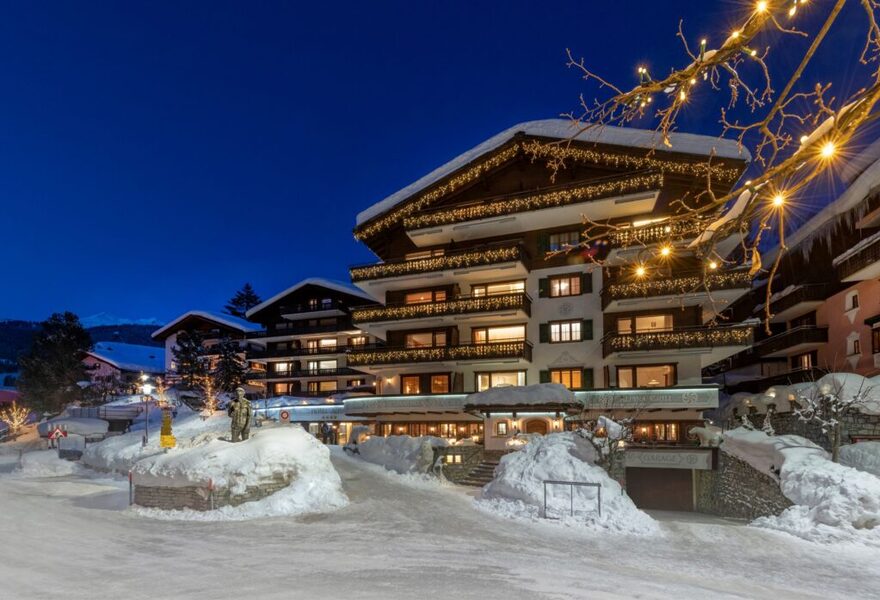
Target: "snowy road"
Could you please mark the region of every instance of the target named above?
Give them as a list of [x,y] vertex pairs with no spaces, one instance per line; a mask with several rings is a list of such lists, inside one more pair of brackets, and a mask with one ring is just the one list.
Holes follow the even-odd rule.
[[[352,504],[336,513],[303,518],[211,523],[156,521],[127,511],[127,482],[84,477],[30,480],[0,478],[0,598],[54,598],[59,589],[67,599],[103,597],[138,598],[372,598],[614,598],[869,598],[880,586],[880,551],[853,547],[823,547],[775,533],[694,515],[659,514],[665,534],[662,539],[597,538],[550,524],[526,524],[504,520],[474,510],[469,496],[459,490],[407,483],[371,465],[336,454],[334,460]],[[12,456],[0,456],[0,473],[11,469]]]

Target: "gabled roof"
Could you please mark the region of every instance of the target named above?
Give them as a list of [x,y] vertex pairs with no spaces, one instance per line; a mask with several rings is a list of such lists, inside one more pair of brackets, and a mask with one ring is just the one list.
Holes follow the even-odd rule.
[[87,354],[114,366],[122,371],[141,371],[145,373],[163,373],[165,369],[165,353],[164,348],[160,347],[111,342],[98,342]]
[[259,331],[263,328],[258,324],[250,322],[244,319],[223,313],[199,310],[193,310],[185,313],[151,334],[152,339],[159,339],[171,334],[175,331],[176,326],[188,318],[193,317],[199,318],[230,328],[245,332]]
[[[480,157],[502,146],[519,133],[531,136],[564,139],[572,137],[577,130],[569,119],[546,119],[520,123],[501,132],[448,162],[409,185],[358,214],[356,222],[358,226],[380,215]],[[716,157],[749,161],[751,156],[747,149],[741,149],[736,141],[689,133],[669,133],[670,147],[664,146],[657,132],[653,130],[607,126],[588,129],[575,136],[573,140],[633,148],[654,149],[659,153],[671,152],[702,156],[710,156],[713,152]]]
[[247,311],[246,315],[250,317],[278,301],[288,295],[308,285],[312,285],[336,291],[363,299],[371,303],[376,303],[375,299],[361,290],[343,282],[339,281],[322,278],[307,278],[286,289]]

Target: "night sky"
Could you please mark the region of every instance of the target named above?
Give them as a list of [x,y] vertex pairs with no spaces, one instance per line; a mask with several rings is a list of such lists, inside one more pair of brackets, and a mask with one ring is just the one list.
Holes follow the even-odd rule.
[[[190,308],[217,309],[247,280],[265,298],[309,275],[347,279],[347,266],[373,259],[352,237],[355,214],[488,137],[520,121],[552,117],[575,108],[582,83],[564,64],[567,46],[618,83],[635,83],[635,66],[646,63],[657,74],[683,62],[675,33],[681,16],[692,42],[707,34],[722,37],[749,5],[731,1],[520,2],[410,2],[177,2],[6,2],[0,22],[0,60],[3,82],[0,97],[0,274],[0,318],[43,319],[52,311],[71,310],[83,316],[104,311],[124,317],[169,319]],[[843,73],[843,87],[857,85],[853,56],[858,55],[863,33],[844,24],[827,44],[836,51],[818,63],[816,71]],[[690,131],[717,133],[717,113],[696,109],[681,122]]]

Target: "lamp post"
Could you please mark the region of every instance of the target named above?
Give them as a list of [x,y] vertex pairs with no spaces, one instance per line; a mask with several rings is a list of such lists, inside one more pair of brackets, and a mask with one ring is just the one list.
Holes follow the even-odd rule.
[[142,383],[141,390],[143,397],[145,421],[145,432],[142,441],[142,446],[146,446],[149,439],[149,403],[150,395],[153,389],[153,385],[150,384],[146,375],[141,376]]

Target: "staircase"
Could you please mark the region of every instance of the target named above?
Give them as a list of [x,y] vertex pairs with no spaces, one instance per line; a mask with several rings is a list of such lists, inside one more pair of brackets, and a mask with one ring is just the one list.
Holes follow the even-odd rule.
[[483,460],[463,479],[457,482],[461,485],[477,487],[482,487],[490,482],[494,477],[494,472],[500,461],[501,456],[503,456],[504,452],[493,452],[487,451],[484,455]]

